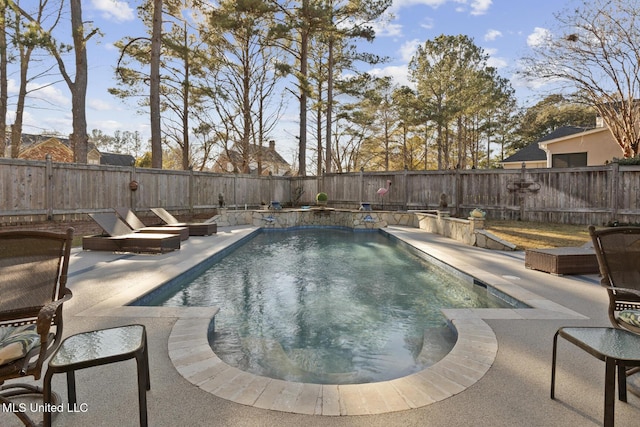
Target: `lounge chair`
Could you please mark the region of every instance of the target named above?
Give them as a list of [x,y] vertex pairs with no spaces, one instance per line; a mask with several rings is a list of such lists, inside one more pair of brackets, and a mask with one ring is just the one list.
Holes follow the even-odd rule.
[[[3,409],[13,407],[11,398],[42,393],[42,389],[33,384],[13,383],[4,385],[4,381],[32,376],[36,381],[40,379],[45,360],[59,347],[63,333],[63,303],[72,298],[72,293],[66,286],[70,252],[74,229],[68,229],[66,233],[57,233],[38,231],[16,231],[0,232],[0,387],[0,399]],[[38,424],[28,416],[26,412],[17,409],[14,413],[24,425],[33,426]],[[20,408],[15,401],[15,408]]]
[[211,224],[217,224],[217,220],[221,218],[221,214],[217,214],[201,222]]
[[153,226],[147,226],[128,208],[121,207],[114,209],[116,213],[124,223],[130,227],[132,232],[178,234],[182,241],[189,239],[189,231],[188,227],[160,226],[155,227]]
[[179,249],[181,240],[180,235],[176,234],[162,233],[138,233],[132,232],[131,228],[116,216],[115,213],[110,214],[88,214],[103,230],[105,234],[94,236],[87,236],[83,237],[83,249],[88,250],[113,251],[119,251],[145,253],[163,253]]
[[217,233],[217,224],[208,222],[192,223],[181,223],[176,218],[163,208],[151,208],[151,211],[169,226],[185,226],[189,228],[189,236],[206,236]]

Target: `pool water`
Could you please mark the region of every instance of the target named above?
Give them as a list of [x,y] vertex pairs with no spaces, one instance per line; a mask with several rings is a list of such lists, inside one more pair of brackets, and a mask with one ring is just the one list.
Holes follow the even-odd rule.
[[439,309],[446,308],[505,307],[504,303],[488,295],[485,289],[461,283],[461,279],[433,266],[380,233],[318,228],[292,231],[264,231],[216,263],[194,280],[181,286],[162,302],[154,301],[152,305],[173,306],[219,306],[220,311],[216,318],[216,331],[211,340],[212,349],[226,363],[254,374],[291,381],[328,384],[350,384],[380,381],[401,377],[428,367],[446,355],[455,344],[455,338]]

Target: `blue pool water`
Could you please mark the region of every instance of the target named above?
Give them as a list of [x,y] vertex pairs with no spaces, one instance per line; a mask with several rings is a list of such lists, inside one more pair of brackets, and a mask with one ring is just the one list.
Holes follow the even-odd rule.
[[211,340],[213,351],[227,363],[254,374],[291,381],[331,384],[350,384],[380,381],[401,377],[428,367],[446,355],[456,340],[439,309],[446,308],[504,307],[505,303],[487,294],[484,288],[461,283],[461,279],[433,266],[381,233],[331,229],[304,229],[294,231],[262,232],[215,264],[194,280],[176,287],[173,293],[146,305],[179,306],[220,306],[220,311],[216,318],[216,332]]

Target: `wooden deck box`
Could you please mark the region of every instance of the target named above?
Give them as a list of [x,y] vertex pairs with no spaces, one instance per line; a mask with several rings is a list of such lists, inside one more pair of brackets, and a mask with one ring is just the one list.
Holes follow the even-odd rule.
[[599,273],[599,268],[595,252],[593,248],[585,247],[564,247],[560,248],[534,249],[529,249],[525,251],[525,267],[531,269],[542,271],[557,275],[586,274]]

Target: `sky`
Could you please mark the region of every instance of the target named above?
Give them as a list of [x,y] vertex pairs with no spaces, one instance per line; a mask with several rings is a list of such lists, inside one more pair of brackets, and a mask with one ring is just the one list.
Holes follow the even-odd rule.
[[[367,70],[375,76],[392,76],[395,83],[409,85],[407,66],[419,45],[440,35],[467,35],[490,56],[489,65],[496,67],[501,75],[511,81],[521,106],[532,105],[544,96],[530,84],[519,80],[515,76],[519,60],[529,52],[529,47],[554,24],[554,14],[565,8],[571,0],[394,0],[383,23],[376,24],[376,37],[374,42],[363,46],[367,51],[390,57],[388,62]],[[101,30],[102,35],[91,39],[88,44],[89,82],[87,97],[87,111],[88,131],[99,129],[110,136],[116,131],[139,131],[145,140],[149,137],[149,117],[138,113],[133,102],[118,99],[108,93],[108,88],[116,86],[114,71],[119,55],[113,43],[127,36],[145,36],[145,31],[138,19],[136,8],[140,0],[88,0],[82,2],[84,20]],[[23,132],[37,134],[53,131],[66,135],[71,132],[71,98],[68,86],[53,75],[46,75],[30,83],[30,89],[40,87],[29,99],[25,116]],[[297,103],[292,98],[274,138],[277,150],[292,164],[295,157],[297,126]],[[15,72],[9,75],[10,96],[17,93],[17,76]],[[14,120],[10,112],[9,122]]]

